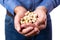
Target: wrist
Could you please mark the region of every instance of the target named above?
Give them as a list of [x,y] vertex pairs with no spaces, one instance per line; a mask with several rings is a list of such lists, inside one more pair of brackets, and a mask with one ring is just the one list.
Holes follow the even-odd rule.
[[36,10],[45,11],[43,12],[47,13],[47,11],[46,7],[42,6],[38,6],[36,9]]
[[25,13],[26,9],[22,6],[17,6],[14,10],[15,14],[22,13],[24,11]]

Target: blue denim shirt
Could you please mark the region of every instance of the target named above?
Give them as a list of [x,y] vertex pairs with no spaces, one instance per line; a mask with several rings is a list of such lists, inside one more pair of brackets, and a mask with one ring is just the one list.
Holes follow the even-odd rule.
[[60,0],[0,0],[0,3],[10,12],[11,12],[12,15],[14,15],[14,8],[17,6],[24,6],[26,9],[31,10],[32,10],[39,6],[45,6],[49,12],[55,7],[60,4]]
[[[48,12],[49,12],[58,5],[60,4],[60,0],[0,0],[0,3],[13,15],[14,15],[14,8],[17,6],[22,6],[26,8],[28,10],[34,10],[36,7],[41,6],[45,6],[47,8]],[[15,29],[14,26],[14,19],[12,18],[8,15],[6,15],[5,26],[5,30],[6,40],[25,40],[26,38],[18,33]],[[51,36],[52,38],[51,33],[51,22],[49,14],[47,17],[48,18],[47,21],[47,28],[41,31],[39,35],[38,33],[38,35],[31,38],[31,40],[33,39],[34,40],[51,40],[52,39]]]

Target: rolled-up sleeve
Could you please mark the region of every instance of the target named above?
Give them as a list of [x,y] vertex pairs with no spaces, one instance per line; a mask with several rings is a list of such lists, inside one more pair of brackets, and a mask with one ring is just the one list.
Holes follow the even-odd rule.
[[4,5],[5,8],[13,15],[14,15],[14,10],[16,6],[20,6],[22,4],[17,0],[3,0],[1,1],[2,5]]
[[49,12],[53,9],[60,4],[60,0],[44,0],[38,5],[41,6],[45,6],[48,12]]

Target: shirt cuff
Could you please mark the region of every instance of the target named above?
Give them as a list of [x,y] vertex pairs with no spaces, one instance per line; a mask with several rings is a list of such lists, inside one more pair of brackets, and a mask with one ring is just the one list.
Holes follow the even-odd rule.
[[5,1],[4,4],[4,5],[9,12],[14,16],[14,10],[16,6],[21,6],[20,2],[19,2],[16,0],[7,0],[9,1]]
[[41,2],[39,6],[44,6],[47,10],[47,14],[48,12],[49,14],[50,10],[51,12],[54,7],[54,5],[52,1],[50,0],[45,1],[47,0],[44,0],[43,2],[42,0],[42,4]]

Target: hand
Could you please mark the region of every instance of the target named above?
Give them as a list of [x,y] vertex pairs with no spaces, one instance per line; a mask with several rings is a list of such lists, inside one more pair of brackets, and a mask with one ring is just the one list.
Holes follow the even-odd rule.
[[[23,29],[22,28],[22,32],[24,35],[25,36],[29,37],[39,34],[40,31],[37,27],[36,28],[34,24],[28,23],[27,24],[23,24],[21,25]],[[25,26],[26,26],[26,27],[25,28]]]
[[37,20],[34,24],[41,30],[46,28],[47,21],[47,17],[46,13],[47,11],[45,7],[44,6],[40,6],[39,8],[38,6],[34,12],[35,13],[38,15],[38,19]]
[[14,24],[15,28],[17,31],[19,33],[25,36],[27,36],[33,33],[28,34],[26,34],[34,29],[33,27],[28,25],[26,27],[26,23],[25,25],[23,24],[24,25],[23,27],[20,23],[21,18],[24,17],[24,16],[27,11],[24,7],[20,6],[16,7],[14,11],[16,14],[14,20]]
[[18,32],[22,34],[20,30],[21,30],[20,19],[24,16],[27,11],[24,7],[20,6],[18,6],[14,9],[15,15],[16,13],[14,20],[14,24],[15,28],[17,31]]

